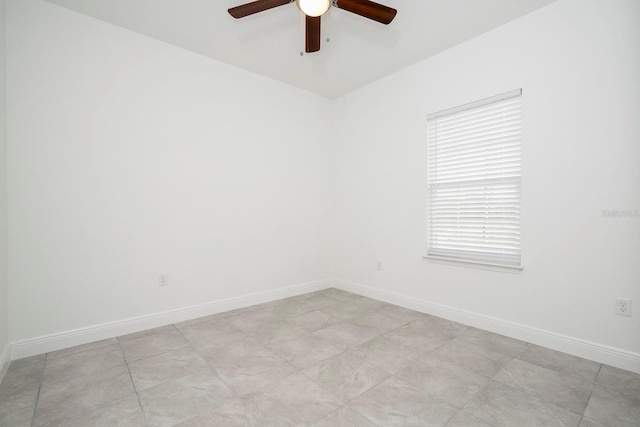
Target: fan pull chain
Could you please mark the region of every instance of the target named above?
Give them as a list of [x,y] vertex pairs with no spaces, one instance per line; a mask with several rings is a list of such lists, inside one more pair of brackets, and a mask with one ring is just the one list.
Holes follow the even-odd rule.
[[[332,18],[331,17],[332,13],[331,10],[331,6],[328,11],[322,16],[322,30],[325,35],[324,39],[326,43],[329,43],[331,38],[330,36],[331,32],[331,27],[332,29],[331,22]],[[336,2],[332,1],[332,5]]]
[[302,40],[302,48],[299,53],[302,58],[306,52],[304,52],[305,48],[306,26],[306,18],[305,14],[300,11],[298,11],[300,26],[300,31],[301,37],[299,37],[299,40]]

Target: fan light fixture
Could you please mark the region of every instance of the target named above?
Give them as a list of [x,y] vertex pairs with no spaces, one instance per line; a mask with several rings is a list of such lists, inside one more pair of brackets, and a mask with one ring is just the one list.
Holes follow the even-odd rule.
[[296,2],[301,11],[306,15],[312,17],[317,17],[322,15],[327,12],[331,4],[331,0],[296,0]]
[[[368,0],[295,0],[297,7],[305,14],[305,52],[309,53],[319,51],[321,44],[321,16],[327,12],[331,6],[386,25],[392,22],[397,13],[396,9]],[[237,19],[282,6],[292,4],[294,0],[253,0],[251,2],[230,8],[228,11],[231,16]]]

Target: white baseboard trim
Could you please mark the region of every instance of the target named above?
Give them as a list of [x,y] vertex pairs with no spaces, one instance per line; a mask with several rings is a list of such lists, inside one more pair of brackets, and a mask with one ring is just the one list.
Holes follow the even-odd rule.
[[333,286],[339,289],[435,316],[531,343],[633,372],[640,373],[640,354],[609,346],[507,321],[502,319],[495,318],[395,293],[381,290],[360,284],[334,278]]
[[11,361],[10,357],[10,349],[9,345],[8,345],[3,348],[1,353],[0,354],[0,382],[1,384],[8,369],[9,365]]
[[14,360],[59,350],[96,341],[107,339],[197,318],[299,295],[332,287],[334,281],[327,279],[231,298],[178,309],[111,322],[18,341],[10,343],[10,349],[11,359]]

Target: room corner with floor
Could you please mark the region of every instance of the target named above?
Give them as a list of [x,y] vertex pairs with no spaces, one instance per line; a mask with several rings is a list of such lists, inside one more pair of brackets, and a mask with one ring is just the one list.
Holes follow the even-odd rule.
[[7,266],[8,256],[7,251],[8,247],[7,240],[7,143],[6,116],[6,47],[5,37],[6,31],[4,23],[6,22],[5,7],[5,3],[3,0],[0,4],[0,24],[2,27],[0,31],[0,148],[0,314],[0,380],[4,376],[10,361],[10,355],[8,327],[8,314],[7,297],[8,285]]
[[[519,4],[485,1],[456,12],[458,25],[440,26],[434,16],[423,34],[411,12],[448,6],[387,0],[399,12],[390,25],[371,22],[337,7],[329,8],[318,52],[304,52],[305,31],[297,5],[287,4],[237,20],[226,11],[242,2],[106,2],[102,0],[0,0],[0,426],[271,426],[479,426],[554,425],[588,427],[640,426],[640,121],[640,4],[634,0],[528,0]],[[521,269],[481,266],[427,258],[428,115],[521,89],[522,115]],[[440,30],[419,53],[413,38]]]

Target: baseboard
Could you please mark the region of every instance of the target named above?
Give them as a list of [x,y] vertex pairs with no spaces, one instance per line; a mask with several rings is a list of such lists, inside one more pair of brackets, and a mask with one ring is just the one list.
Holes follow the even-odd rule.
[[446,319],[538,345],[630,371],[640,374],[640,354],[635,353],[601,344],[588,341],[491,317],[391,292],[381,290],[364,285],[334,278],[332,285],[339,289]]
[[3,348],[1,353],[0,354],[0,384],[1,384],[8,369],[9,365],[11,361],[10,356],[9,347],[8,345]]
[[221,300],[159,313],[141,316],[87,327],[14,342],[10,344],[11,359],[15,360],[88,343],[111,338],[184,321],[263,303],[325,289],[332,286],[334,280],[321,280],[312,282]]

